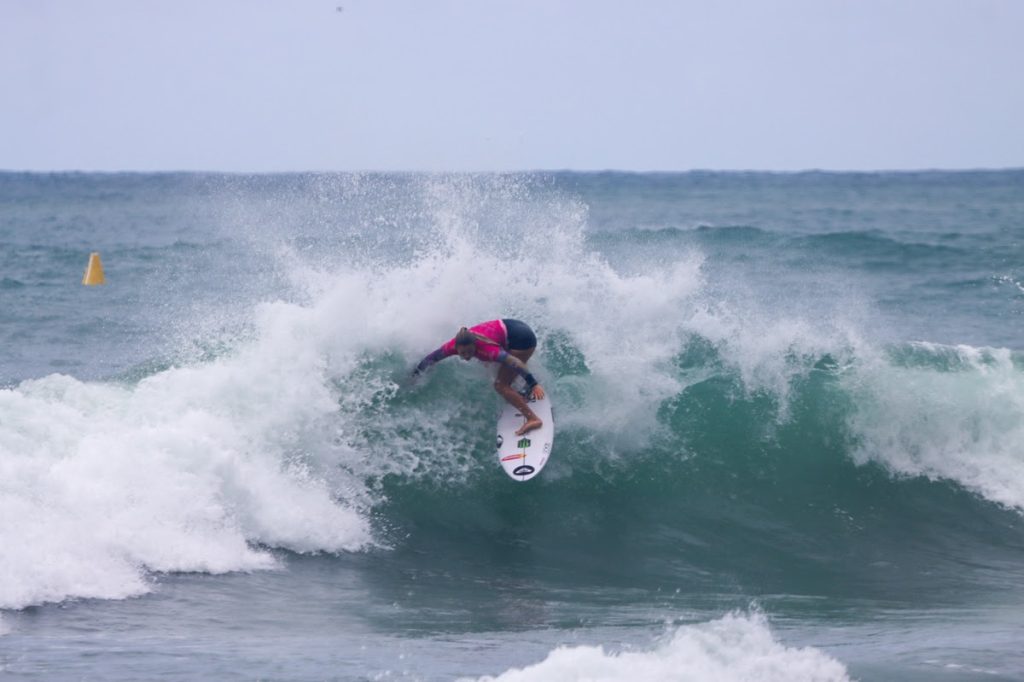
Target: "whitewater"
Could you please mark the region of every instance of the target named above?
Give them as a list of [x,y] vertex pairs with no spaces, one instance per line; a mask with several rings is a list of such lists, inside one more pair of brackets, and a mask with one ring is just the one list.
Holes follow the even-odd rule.
[[[1024,357],[1019,342],[1024,304],[1024,172],[902,174],[649,174],[387,175],[0,174],[2,270],[0,298],[0,671],[28,679],[97,678],[656,680],[1020,679],[1024,562]],[[461,326],[496,317],[523,318],[538,332],[534,371],[555,402],[558,434],[551,463],[529,486],[507,482],[492,456],[496,403],[488,366],[448,360],[414,383],[409,370]],[[79,285],[89,251],[102,251],[109,282],[100,288]]]

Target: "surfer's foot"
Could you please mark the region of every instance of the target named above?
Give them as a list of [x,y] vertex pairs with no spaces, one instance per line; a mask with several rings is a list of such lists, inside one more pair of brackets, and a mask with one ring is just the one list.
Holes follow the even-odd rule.
[[515,435],[521,436],[533,430],[541,428],[543,424],[542,420],[535,417],[526,421],[522,427],[515,432]]

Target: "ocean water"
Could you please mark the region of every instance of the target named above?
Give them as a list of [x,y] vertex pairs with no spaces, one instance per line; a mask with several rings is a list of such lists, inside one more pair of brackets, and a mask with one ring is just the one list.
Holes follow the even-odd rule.
[[[0,174],[0,678],[17,680],[849,680],[1023,680],[1024,661],[1024,172],[420,175]],[[557,406],[553,458],[539,477],[523,485],[506,478],[492,455],[497,403],[486,364],[447,360],[414,384],[408,370],[461,326],[500,316],[524,319],[538,332],[539,348],[530,364]],[[81,279],[90,251],[101,252],[108,284],[83,288]]]

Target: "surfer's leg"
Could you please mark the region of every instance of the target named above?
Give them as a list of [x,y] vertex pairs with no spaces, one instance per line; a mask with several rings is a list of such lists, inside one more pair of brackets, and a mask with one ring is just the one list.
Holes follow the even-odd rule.
[[515,407],[525,417],[525,422],[521,428],[516,431],[516,435],[522,435],[530,431],[540,428],[543,424],[542,420],[529,408],[527,400],[508,384],[496,380],[494,385],[496,390],[504,399]]
[[[523,426],[516,431],[516,435],[522,435],[530,431],[540,428],[543,424],[542,420],[531,410],[525,398],[512,387],[511,383],[517,375],[514,369],[503,365],[499,369],[497,378],[494,384],[496,391],[508,402],[517,408],[526,420]],[[525,364],[533,354],[535,347],[523,350],[508,350],[509,354],[520,360]]]

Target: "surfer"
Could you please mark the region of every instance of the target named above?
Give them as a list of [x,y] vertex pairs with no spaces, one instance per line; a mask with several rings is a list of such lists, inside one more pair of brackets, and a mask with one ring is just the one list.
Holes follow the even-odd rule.
[[541,427],[543,422],[530,408],[525,398],[510,385],[517,373],[525,379],[530,396],[538,400],[544,399],[545,392],[525,365],[536,349],[536,337],[533,331],[526,323],[513,319],[499,319],[481,323],[469,328],[462,327],[454,337],[421,360],[413,372],[415,377],[435,363],[456,354],[467,361],[474,357],[485,362],[496,362],[501,364],[494,385],[495,390],[508,402],[517,408],[527,420],[515,435],[521,435]]

